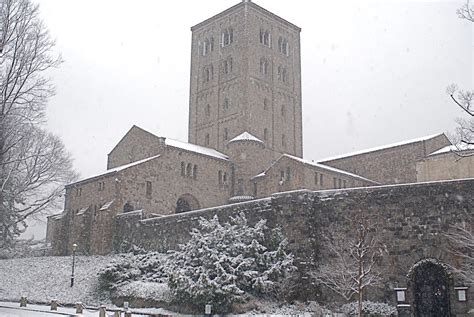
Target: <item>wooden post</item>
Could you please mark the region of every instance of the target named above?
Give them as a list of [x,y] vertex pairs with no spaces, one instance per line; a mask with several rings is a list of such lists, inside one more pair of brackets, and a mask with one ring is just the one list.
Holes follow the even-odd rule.
[[56,311],[57,311],[58,307],[58,305],[57,300],[51,300],[51,309],[49,310]]
[[83,313],[83,307],[82,302],[78,302],[75,304],[76,312],[76,313],[81,314]]
[[106,317],[106,307],[105,305],[101,305],[99,311],[99,317]]
[[26,307],[27,305],[27,298],[26,296],[22,296],[20,300],[20,307]]

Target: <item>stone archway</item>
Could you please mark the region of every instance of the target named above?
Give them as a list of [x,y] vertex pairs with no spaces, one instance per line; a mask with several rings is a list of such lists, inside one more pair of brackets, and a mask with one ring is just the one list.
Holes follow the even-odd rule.
[[181,196],[178,198],[176,205],[175,213],[180,213],[187,212],[193,210],[199,209],[200,205],[198,201],[195,197],[190,194],[185,194]]
[[413,295],[413,311],[415,317],[450,317],[450,307],[449,280],[446,266],[435,259],[424,259],[419,262],[411,269],[410,274],[411,291]]

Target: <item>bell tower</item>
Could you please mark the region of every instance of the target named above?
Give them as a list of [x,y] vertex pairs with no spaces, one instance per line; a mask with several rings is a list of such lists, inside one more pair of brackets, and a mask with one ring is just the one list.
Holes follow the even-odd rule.
[[279,153],[285,153],[302,157],[302,128],[300,28],[248,0],[244,0],[234,6],[192,27],[191,71],[190,88],[188,142],[209,147],[225,153],[228,141],[244,132],[248,132],[265,142],[265,147]]

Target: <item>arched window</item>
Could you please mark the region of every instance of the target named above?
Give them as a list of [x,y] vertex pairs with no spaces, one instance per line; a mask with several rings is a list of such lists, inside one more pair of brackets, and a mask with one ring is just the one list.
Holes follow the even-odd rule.
[[280,37],[278,41],[279,52],[287,56],[289,56],[289,47],[288,40],[284,38]]
[[228,74],[232,72],[233,62],[231,57],[228,57],[227,59],[223,61],[223,72],[224,74]]
[[222,172],[220,169],[218,172],[218,184],[222,185],[221,184],[223,183],[223,179]]
[[233,29],[231,28],[227,28],[222,31],[222,40],[221,38],[222,47],[228,46],[229,45],[233,43]]
[[210,44],[209,39],[205,39],[203,43],[202,54],[204,56],[206,56],[210,51]]
[[223,177],[223,184],[227,184],[227,174],[228,173],[224,172]]
[[193,171],[192,176],[193,174],[193,179],[196,179],[197,177],[198,169],[197,165],[194,165],[193,167]]
[[186,176],[188,177],[192,177],[192,164],[190,163],[188,163],[186,169]]
[[269,30],[260,29],[260,43],[268,47],[271,47],[271,35]]
[[228,140],[228,128],[224,128],[224,141]]
[[264,140],[266,141],[268,138],[268,129],[266,128],[264,128]]
[[213,68],[212,63],[211,65],[205,66],[203,69],[203,76],[204,82],[208,82],[212,80],[213,78]]
[[225,98],[223,104],[223,110],[225,110],[225,111],[229,109],[229,102],[228,98]]
[[183,162],[181,162],[181,176],[186,176],[185,165],[185,163]]
[[206,134],[205,137],[205,145],[208,146],[209,146],[210,142],[210,138],[209,134]]
[[269,63],[266,59],[262,57],[260,61],[260,73],[264,75],[267,75],[269,72]]

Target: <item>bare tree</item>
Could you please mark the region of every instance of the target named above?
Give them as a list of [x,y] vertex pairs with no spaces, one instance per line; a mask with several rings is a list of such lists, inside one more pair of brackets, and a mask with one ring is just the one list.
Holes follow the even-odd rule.
[[48,98],[54,94],[54,88],[45,74],[49,69],[59,66],[62,61],[60,57],[55,57],[51,54],[54,44],[39,17],[38,7],[29,0],[1,0],[0,5],[0,248],[10,246],[16,237],[26,229],[26,220],[55,207],[64,184],[75,178],[70,157],[59,138],[47,132],[42,128],[45,119],[45,109]]
[[316,282],[330,289],[341,296],[348,302],[357,295],[359,317],[362,316],[362,304],[364,291],[369,287],[378,285],[381,281],[381,273],[378,263],[386,248],[379,241],[377,225],[375,221],[370,220],[362,215],[358,215],[357,219],[348,221],[353,225],[346,226],[346,230],[333,224],[322,233],[323,243],[323,247],[327,253],[320,266],[317,270],[311,273]]
[[[456,143],[458,152],[462,151],[466,149],[471,149],[474,144],[474,91],[464,90],[459,89],[456,84],[452,84],[447,87],[447,93],[456,105],[460,107],[470,118],[470,120],[458,119],[458,127],[456,131]],[[460,18],[468,21],[474,23],[474,9],[468,0],[463,6],[457,10],[457,14]],[[473,155],[472,153],[467,155]]]
[[470,228],[466,223],[454,226],[450,232],[446,234],[448,240],[450,245],[450,249],[449,251],[462,260],[462,265],[454,270],[461,276],[469,283],[474,284],[474,233],[472,224]]

